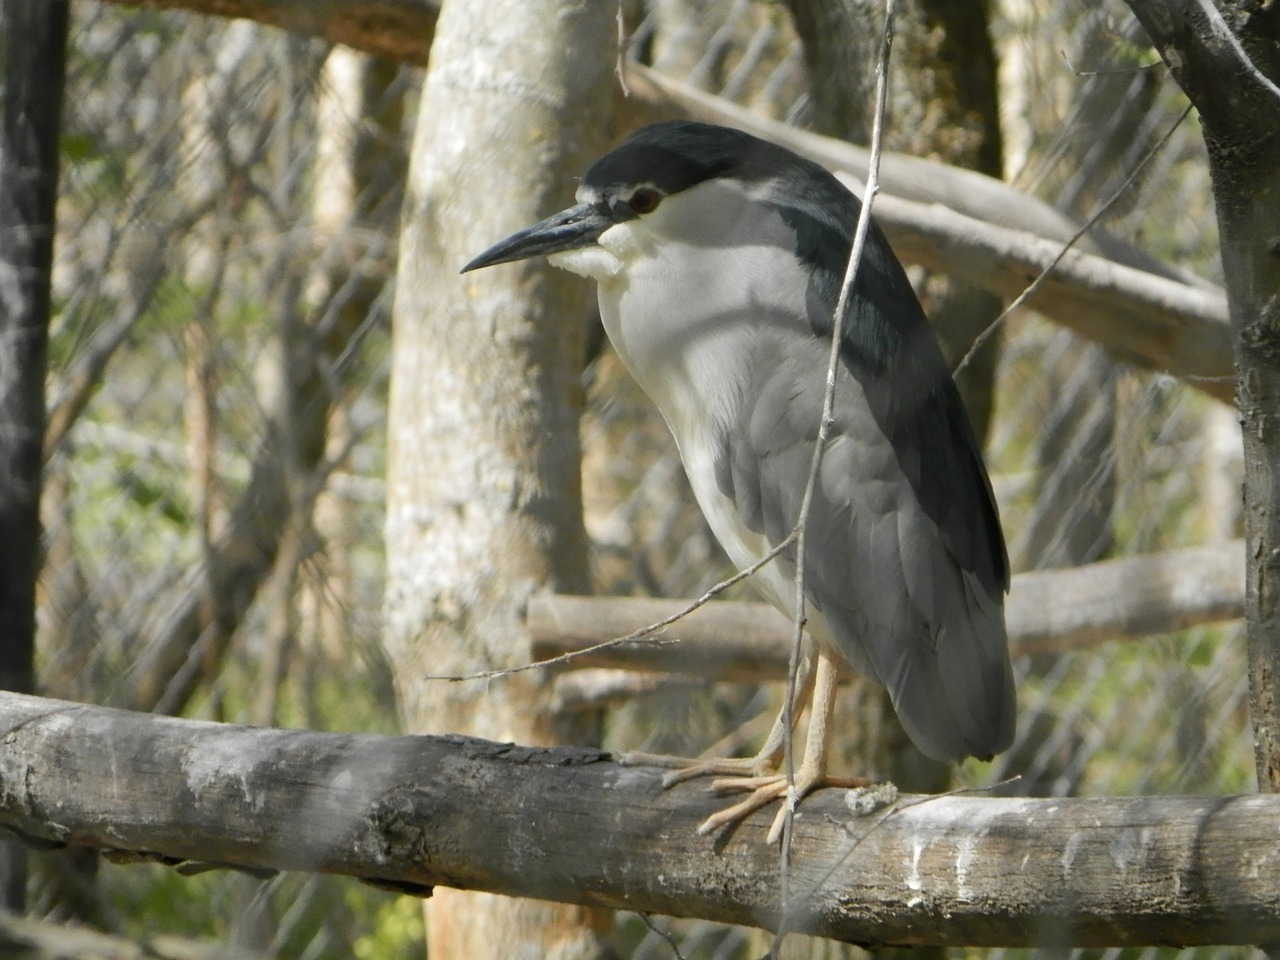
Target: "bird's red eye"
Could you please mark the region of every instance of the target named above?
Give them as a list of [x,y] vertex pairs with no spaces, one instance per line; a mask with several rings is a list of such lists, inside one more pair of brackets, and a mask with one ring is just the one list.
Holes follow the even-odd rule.
[[649,188],[640,188],[635,191],[628,200],[628,204],[632,210],[638,214],[646,214],[656,210],[664,196],[657,191]]

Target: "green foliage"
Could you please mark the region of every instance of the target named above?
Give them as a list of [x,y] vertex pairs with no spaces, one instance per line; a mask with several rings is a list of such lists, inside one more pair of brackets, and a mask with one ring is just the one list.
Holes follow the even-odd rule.
[[139,938],[165,933],[196,937],[213,937],[219,934],[220,921],[209,907],[218,901],[224,878],[212,873],[180,878],[170,867],[151,864],[134,864],[116,865],[104,862],[100,870],[99,885],[111,914],[121,919],[122,933]]
[[369,931],[358,938],[352,946],[352,957],[356,960],[416,960],[423,956],[425,935],[422,902],[412,897],[387,894],[380,896],[369,896],[370,891],[349,885],[346,889],[348,904],[354,916],[361,921],[360,928]]
[[104,865],[100,875],[101,889],[107,892],[107,909],[122,922],[120,933],[139,942],[162,933],[210,939],[284,958],[307,957],[314,960],[399,960],[424,955],[422,909],[420,900],[369,888],[352,879],[291,874],[263,881],[218,870],[187,877],[160,865]]

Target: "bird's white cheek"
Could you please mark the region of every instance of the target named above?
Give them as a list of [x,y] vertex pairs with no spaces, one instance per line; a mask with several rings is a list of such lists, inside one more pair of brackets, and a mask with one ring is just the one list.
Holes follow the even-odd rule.
[[601,246],[593,245],[588,247],[551,254],[548,259],[553,265],[588,278],[604,281],[617,276],[623,268],[623,264],[613,252]]

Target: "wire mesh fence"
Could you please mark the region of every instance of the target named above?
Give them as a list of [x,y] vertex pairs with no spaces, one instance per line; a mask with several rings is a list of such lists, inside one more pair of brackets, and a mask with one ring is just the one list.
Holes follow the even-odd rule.
[[[394,730],[394,691],[379,641],[385,390],[400,197],[420,72],[245,22],[78,3],[69,65],[52,334],[38,674],[47,695],[223,720],[349,730]],[[1074,564],[1238,537],[1240,452],[1234,413],[1183,382],[1138,369],[1025,311],[1001,325],[986,450],[1016,569]],[[1246,791],[1254,788],[1242,630],[1229,624],[1019,661],[1020,737],[994,767],[964,767],[958,782],[985,783],[1020,774],[1019,791],[1057,796]],[[1084,5],[1006,0],[991,23],[999,55],[1004,167],[1009,181],[1083,219],[1104,207],[1184,104],[1118,2]],[[265,881],[222,873],[183,879],[165,868],[46,858],[33,877],[35,911],[51,919],[82,919],[129,935],[168,929],[286,958],[389,957],[421,953],[417,902],[325,877],[285,876]],[[599,593],[692,596],[729,571],[689,492],[664,426],[607,351],[588,366],[583,475]],[[628,53],[677,79],[799,126],[814,118],[805,56],[784,6],[759,0],[649,0],[630,19]],[[1186,121],[1105,212],[1107,230],[1211,281],[1219,280],[1211,195],[1197,130]],[[738,722],[776,710],[776,691],[724,684],[695,695],[658,692],[610,715],[610,746],[694,754]],[[630,957],[742,958],[760,950],[755,933],[708,924],[619,917],[620,942]]]

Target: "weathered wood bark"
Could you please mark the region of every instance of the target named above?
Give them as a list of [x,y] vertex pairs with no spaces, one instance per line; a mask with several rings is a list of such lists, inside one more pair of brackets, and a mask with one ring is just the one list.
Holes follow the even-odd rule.
[[[459,277],[458,270],[474,253],[570,201],[575,178],[604,149],[615,88],[612,57],[615,11],[608,4],[507,0],[498,3],[445,5],[438,26],[410,159],[395,307],[388,453],[386,644],[396,671],[404,722],[410,731],[451,731],[544,744],[594,742],[599,719],[586,714],[556,718],[542,677],[526,673],[510,684],[441,686],[421,679],[442,669],[464,673],[528,661],[524,604],[540,588],[586,590],[588,580],[577,430],[590,285],[536,262]],[[607,914],[445,892],[428,906],[428,947],[431,957],[507,958],[514,942],[535,954],[569,959],[597,956],[611,924]]]
[[1148,32],[1174,76],[1200,113],[1210,164],[1234,338],[1238,398],[1244,442],[1246,585],[1251,701],[1258,783],[1262,790],[1280,792],[1280,429],[1280,247],[1276,232],[1280,206],[1280,9],[1241,0],[1209,0],[1193,5],[1163,0],[1129,0],[1129,5]]
[[[2,120],[0,124],[0,528],[0,690],[33,691],[34,687],[36,582],[41,562],[39,505],[41,490],[47,339],[50,318],[52,259],[59,159],[58,150],[69,4],[47,0],[6,0],[0,8],[0,24],[9,37],[21,37],[23,42],[7,44],[4,62]],[[8,843],[0,845],[0,908],[22,910],[25,900],[26,867],[24,851]]]
[[[1014,577],[1006,611],[1011,647],[1016,655],[1060,652],[1240,617],[1244,614],[1244,582],[1240,562],[1240,540],[1211,546],[1101,562],[1073,569],[1024,573]],[[571,662],[572,668],[609,667],[674,673],[707,679],[748,681],[785,678],[792,627],[782,615],[765,603],[715,601],[707,604],[649,639],[620,644],[582,655]],[[635,598],[540,596],[530,601],[528,617],[534,655],[541,659],[579,651],[670,617],[685,607],[687,601]]]
[[791,858],[791,910],[778,904],[777,850],[763,842],[773,811],[762,811],[726,836],[698,837],[696,823],[724,801],[695,783],[663,791],[660,769],[620,766],[597,751],[574,748],[529,748],[462,737],[386,737],[253,728],[173,719],[9,694],[0,699],[0,824],[46,842],[91,846],[178,864],[186,872],[204,864],[341,873],[390,884],[411,893],[447,886],[770,927],[785,921],[789,929],[864,944],[1080,946],[1275,942],[1280,936],[1280,798],[1267,796],[1064,799],[901,798],[896,809],[854,810],[854,791],[820,790],[801,804]]

